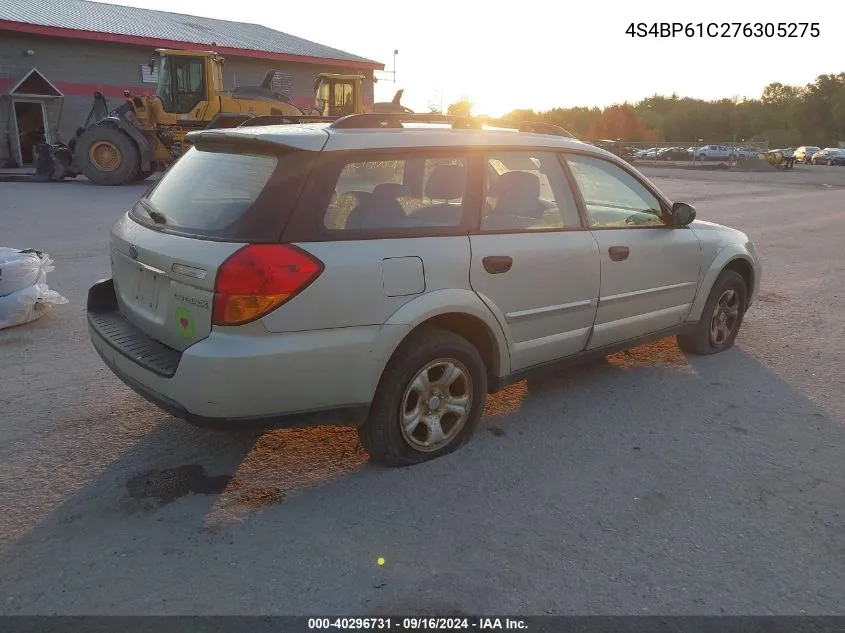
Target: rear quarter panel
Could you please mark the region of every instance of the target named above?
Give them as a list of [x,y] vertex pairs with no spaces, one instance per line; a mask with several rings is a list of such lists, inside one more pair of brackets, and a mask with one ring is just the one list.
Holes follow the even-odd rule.
[[[493,336],[495,342],[496,366],[492,369],[495,375],[502,377],[510,373],[509,341],[501,325],[506,321],[502,312],[493,313],[490,308],[473,290],[457,288],[445,288],[416,298],[408,302],[390,316],[387,325],[400,325],[408,327],[408,333],[426,321],[435,317],[452,313],[465,314],[476,318],[484,323]],[[401,340],[396,340],[394,347],[398,346]]]
[[[385,324],[402,306],[418,297],[446,288],[469,288],[470,245],[468,236],[446,236],[396,239],[344,240],[324,242],[302,242],[295,245],[320,259],[325,267],[321,275],[299,295],[262,319],[264,325],[270,332],[287,332]],[[418,258],[422,263],[422,284],[409,284],[409,294],[394,295],[384,284],[396,283],[389,271],[385,277],[385,261],[395,258]]]

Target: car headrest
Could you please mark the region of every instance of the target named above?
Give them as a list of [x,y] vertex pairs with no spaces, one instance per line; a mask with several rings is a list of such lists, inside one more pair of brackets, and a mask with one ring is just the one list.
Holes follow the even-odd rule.
[[400,227],[407,222],[407,217],[403,208],[397,200],[389,195],[378,195],[374,193],[358,192],[352,192],[357,201],[356,206],[347,216],[346,229],[382,229],[392,227]]
[[409,195],[407,188],[403,185],[399,183],[382,183],[375,186],[372,192],[374,196],[384,196],[396,198]]
[[466,179],[466,171],[464,165],[452,164],[444,164],[442,165],[437,165],[431,173],[426,184],[425,195],[428,199],[435,200],[451,200],[463,197]]
[[520,171],[511,171],[503,173],[496,182],[495,191],[497,198],[494,213],[500,215],[509,215],[527,217],[540,217],[544,211],[540,201],[540,181],[538,177],[530,172]]

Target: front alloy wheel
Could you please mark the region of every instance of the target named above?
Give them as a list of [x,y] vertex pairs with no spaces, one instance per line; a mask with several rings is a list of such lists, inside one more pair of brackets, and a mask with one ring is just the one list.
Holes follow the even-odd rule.
[[701,355],[714,354],[731,348],[742,324],[745,310],[747,305],[748,287],[744,278],[734,270],[723,270],[714,283],[698,322],[693,330],[677,336],[678,345],[683,351]]
[[730,338],[739,322],[739,314],[740,306],[738,293],[735,289],[729,288],[722,293],[717,302],[710,323],[710,343],[715,347],[722,346]]

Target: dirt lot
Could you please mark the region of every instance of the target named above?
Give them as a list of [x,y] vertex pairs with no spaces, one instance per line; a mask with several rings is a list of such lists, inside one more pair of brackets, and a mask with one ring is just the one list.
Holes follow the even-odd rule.
[[845,169],[819,167],[772,174],[691,173],[687,170],[645,169],[666,193],[696,205],[700,218],[734,225],[752,235],[765,262],[762,294],[749,314],[735,350],[710,358],[685,358],[670,339],[554,376],[516,385],[492,398],[483,427],[470,445],[453,455],[412,469],[386,470],[369,464],[351,429],[322,428],[235,435],[197,430],[158,411],[130,392],[105,369],[87,341],[83,306],[88,285],[108,275],[107,229],[142,190],[99,188],[83,182],[62,184],[0,183],[0,243],[47,250],[57,262],[49,283],[71,300],[39,322],[0,333],[0,612],[7,614],[291,614],[478,613],[845,614],[845,459],[845,369],[840,358],[845,338]]

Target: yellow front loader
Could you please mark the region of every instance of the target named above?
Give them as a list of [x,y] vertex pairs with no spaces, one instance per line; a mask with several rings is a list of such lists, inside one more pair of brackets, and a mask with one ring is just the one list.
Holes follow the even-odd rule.
[[319,74],[314,85],[315,99],[313,108],[300,109],[285,95],[274,91],[272,85],[275,71],[268,72],[261,86],[244,86],[225,92],[223,80],[224,59],[214,52],[158,49],[149,66],[159,71],[156,92],[153,96],[132,95],[127,90],[122,104],[111,111],[104,97],[100,92],[94,94],[94,104],[87,120],[67,146],[52,147],[55,166],[52,174],[54,178],[72,177],[82,172],[89,180],[102,185],[120,185],[146,179],[152,172],[165,169],[186,150],[185,135],[193,130],[237,126],[251,118],[269,116],[284,117],[287,122],[297,122],[310,118],[335,117],[364,112],[362,91],[364,75]]

